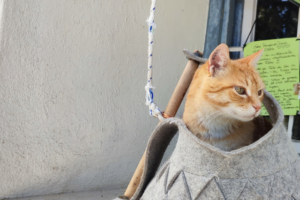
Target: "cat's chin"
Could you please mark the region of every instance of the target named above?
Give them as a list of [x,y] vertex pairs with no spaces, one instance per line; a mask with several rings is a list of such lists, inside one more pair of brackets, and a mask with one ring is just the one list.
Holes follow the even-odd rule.
[[252,115],[253,116],[246,117],[248,116],[241,116],[238,118],[240,121],[247,122],[252,120],[256,117]]
[[254,114],[255,115],[245,116],[240,116],[239,119],[241,121],[246,122],[250,121],[259,116],[260,112],[260,111]]
[[260,112],[260,109],[259,111],[254,113],[254,114],[249,115],[245,115],[237,114],[236,112],[232,112],[233,115],[232,116],[237,120],[241,121],[246,122],[250,121],[259,116]]
[[231,117],[232,117],[236,120],[244,122],[247,122],[253,120],[256,116],[256,114],[252,115],[253,114],[249,115],[244,115],[238,114],[234,112],[233,112]]

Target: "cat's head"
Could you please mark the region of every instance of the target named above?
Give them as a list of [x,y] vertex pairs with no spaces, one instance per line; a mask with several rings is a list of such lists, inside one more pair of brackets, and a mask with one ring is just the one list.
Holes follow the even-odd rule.
[[[256,117],[260,114],[264,94],[263,90],[265,86],[256,69],[257,64],[264,50],[262,50],[245,58],[237,60],[230,60],[229,55],[229,50],[226,44],[221,44],[212,52],[206,64],[200,67],[203,68],[195,73],[202,73],[200,74],[195,74],[194,78],[187,101],[186,106],[189,107],[187,104],[195,104],[195,111],[199,109],[203,109],[210,113],[219,112],[222,117],[242,121],[249,121]],[[202,107],[196,109],[197,104]]]

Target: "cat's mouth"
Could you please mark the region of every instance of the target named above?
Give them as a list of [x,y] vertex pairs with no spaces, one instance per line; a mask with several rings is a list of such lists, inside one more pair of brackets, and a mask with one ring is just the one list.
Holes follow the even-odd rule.
[[248,119],[248,121],[253,120],[255,118],[259,116],[260,112],[260,110],[256,112],[255,113],[255,114],[248,116],[242,116],[246,119]]
[[243,122],[244,121],[249,121],[255,118],[255,115],[251,115],[249,116],[240,116]]
[[237,113],[233,111],[233,116],[238,119],[245,122],[253,120],[253,119],[259,115],[260,111],[260,110],[254,113],[255,114],[246,115],[242,115]]

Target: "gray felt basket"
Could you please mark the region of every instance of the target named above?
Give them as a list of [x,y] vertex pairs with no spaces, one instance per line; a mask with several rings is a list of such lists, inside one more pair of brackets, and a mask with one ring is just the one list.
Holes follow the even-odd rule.
[[[174,200],[195,200],[224,199],[228,200],[245,199],[249,200],[256,199],[295,199],[300,200],[300,162],[299,157],[293,146],[291,139],[288,138],[286,130],[283,124],[283,113],[277,101],[273,98],[271,94],[265,91],[264,104],[268,111],[273,122],[273,128],[263,137],[256,142],[248,146],[229,152],[223,151],[201,141],[192,134],[186,127],[182,120],[174,118],[167,119],[158,125],[152,134],[147,145],[145,167],[141,183],[131,200],[161,200],[165,199]],[[157,172],[157,170],[163,155],[169,143],[178,130],[179,137],[174,151],[169,159],[162,166]]]

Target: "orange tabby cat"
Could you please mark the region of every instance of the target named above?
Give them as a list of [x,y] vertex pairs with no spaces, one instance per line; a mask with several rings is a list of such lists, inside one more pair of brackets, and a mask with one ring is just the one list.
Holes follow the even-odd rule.
[[[245,58],[237,60],[230,60],[229,55],[229,50],[226,44],[221,44],[211,54],[207,62],[196,71],[187,97],[183,119],[190,131],[200,139],[222,150],[229,151],[251,144],[254,140],[258,139],[255,127],[255,121],[259,115],[262,105],[264,84],[255,68],[264,50],[262,50]],[[268,124],[268,129],[267,131],[271,128]]]

